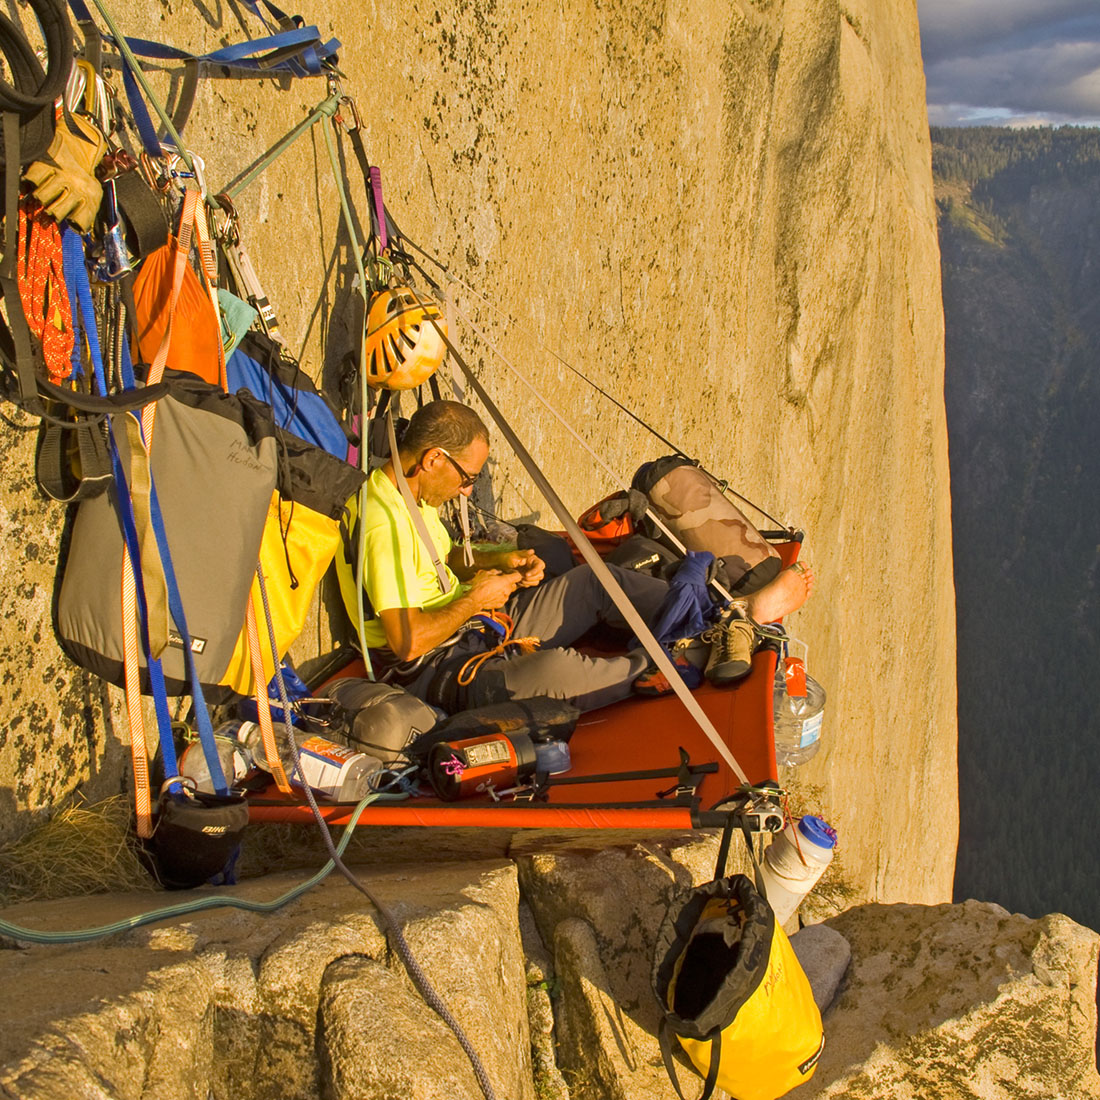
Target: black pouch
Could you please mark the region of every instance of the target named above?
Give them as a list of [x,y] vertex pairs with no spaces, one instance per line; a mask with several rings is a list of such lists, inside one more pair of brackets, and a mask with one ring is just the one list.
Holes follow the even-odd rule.
[[233,795],[226,797],[190,790],[178,796],[166,791],[159,803],[157,824],[150,844],[156,870],[162,884],[169,889],[186,889],[201,885],[220,876],[227,882],[232,881],[232,870],[249,817],[248,805],[245,796]]
[[671,570],[680,565],[681,558],[663,544],[635,533],[607,556],[608,562],[629,570],[667,579]]

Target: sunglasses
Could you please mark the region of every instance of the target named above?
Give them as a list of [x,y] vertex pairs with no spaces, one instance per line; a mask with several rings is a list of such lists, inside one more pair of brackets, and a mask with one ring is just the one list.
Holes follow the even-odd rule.
[[469,488],[475,484],[480,474],[472,475],[463,468],[444,448],[438,446],[438,450],[446,457],[460,477],[460,489]]

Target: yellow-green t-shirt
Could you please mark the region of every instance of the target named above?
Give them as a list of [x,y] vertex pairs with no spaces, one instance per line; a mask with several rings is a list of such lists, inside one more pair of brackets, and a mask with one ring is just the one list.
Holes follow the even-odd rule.
[[[449,604],[465,590],[445,562],[453,543],[434,506],[421,503],[418,508],[440,557],[444,562],[449,583],[449,592],[443,593],[429,552],[418,533],[399,490],[379,467],[369,476],[363,520],[362,542],[364,591],[370,606],[365,613],[363,640],[370,649],[386,647],[385,633],[376,613],[381,610],[396,608],[434,609]],[[357,621],[358,614],[354,567],[342,551],[336,557],[338,578],[345,607],[353,624]],[[354,535],[359,499],[358,494],[348,501],[348,529],[353,532],[351,555],[356,552]]]

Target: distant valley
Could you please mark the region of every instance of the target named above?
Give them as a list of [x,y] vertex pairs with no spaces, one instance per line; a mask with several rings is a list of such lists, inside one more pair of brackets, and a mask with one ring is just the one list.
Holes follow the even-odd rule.
[[946,401],[950,447],[958,626],[960,839],[955,898],[978,897],[1035,916],[1056,910],[1100,930],[1100,878],[1097,874],[1097,784],[1100,779],[1100,586],[1100,130],[932,129],[933,159],[939,220],[946,336]]

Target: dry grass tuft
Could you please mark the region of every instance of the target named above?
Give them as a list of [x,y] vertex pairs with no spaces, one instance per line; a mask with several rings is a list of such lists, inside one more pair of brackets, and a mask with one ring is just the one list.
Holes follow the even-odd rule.
[[93,804],[76,803],[61,810],[45,823],[0,849],[0,881],[7,902],[68,897],[114,891],[149,891],[160,889],[141,862],[139,844],[131,829],[131,808],[127,798],[120,795]]

